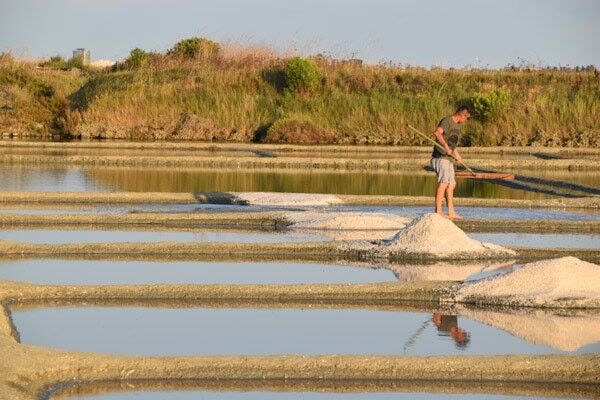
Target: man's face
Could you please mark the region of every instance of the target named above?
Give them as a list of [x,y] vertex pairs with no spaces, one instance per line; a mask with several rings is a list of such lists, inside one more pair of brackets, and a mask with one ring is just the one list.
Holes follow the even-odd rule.
[[458,123],[463,123],[470,119],[470,115],[469,111],[465,110],[462,110],[458,115],[459,118]]

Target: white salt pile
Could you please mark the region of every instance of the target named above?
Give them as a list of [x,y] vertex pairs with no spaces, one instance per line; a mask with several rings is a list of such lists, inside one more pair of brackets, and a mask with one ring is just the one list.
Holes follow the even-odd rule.
[[338,197],[334,195],[322,194],[294,193],[259,192],[258,192],[246,192],[237,194],[238,199],[252,205],[279,206],[323,206],[341,204],[342,200]]
[[510,311],[503,311],[472,309],[459,306],[455,309],[459,314],[469,318],[506,331],[531,343],[548,346],[565,351],[573,351],[590,344],[600,342],[600,310],[571,310],[521,309]]
[[454,296],[454,301],[470,303],[508,305],[573,308],[600,308],[600,266],[580,260],[574,257],[564,257],[526,264],[521,268],[503,275],[471,283],[467,283],[458,289]]
[[285,218],[293,223],[292,228],[296,229],[319,230],[321,234],[336,240],[384,239],[393,236],[396,232],[404,227],[412,219],[391,214],[375,213],[346,212],[324,211],[307,211],[305,212],[291,212],[286,214]]
[[428,213],[414,220],[391,239],[382,243],[386,252],[411,254],[433,258],[484,258],[503,257],[515,255],[514,251],[489,243],[484,243],[470,238],[450,220],[438,214]]

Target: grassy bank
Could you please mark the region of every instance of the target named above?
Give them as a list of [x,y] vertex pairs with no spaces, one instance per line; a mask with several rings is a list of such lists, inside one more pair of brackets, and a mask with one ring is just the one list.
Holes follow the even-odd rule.
[[[475,117],[464,128],[463,145],[526,145],[596,147],[600,145],[599,115],[600,111],[600,75],[593,68],[564,70],[516,68],[497,70],[451,70],[362,65],[358,62],[315,57],[308,59],[308,67],[300,65],[300,85],[289,77],[294,59],[251,51],[237,51],[217,46],[209,55],[206,50],[186,57],[173,51],[167,54],[146,54],[140,60],[139,52],[112,70],[83,72],[37,69],[31,64],[19,63],[5,56],[0,63],[0,127],[3,132],[52,132],[96,137],[138,140],[187,140],[251,142],[424,145],[424,141],[404,127],[409,123],[430,132],[440,117],[451,113],[457,104],[466,102],[476,107]],[[307,71],[315,75],[301,75]]]

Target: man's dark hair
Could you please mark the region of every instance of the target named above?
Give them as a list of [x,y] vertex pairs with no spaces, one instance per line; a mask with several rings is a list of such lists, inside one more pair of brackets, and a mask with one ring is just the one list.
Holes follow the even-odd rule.
[[467,111],[470,115],[471,113],[471,111],[468,105],[460,105],[456,110],[455,112],[456,114],[460,113],[464,111]]

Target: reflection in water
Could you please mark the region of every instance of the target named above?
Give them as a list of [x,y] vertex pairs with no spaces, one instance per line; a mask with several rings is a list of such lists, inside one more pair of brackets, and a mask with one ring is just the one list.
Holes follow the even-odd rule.
[[[198,192],[221,191],[250,192],[254,191],[378,195],[404,195],[427,196],[433,195],[435,188],[435,178],[433,174],[415,170],[409,173],[335,172],[281,170],[277,171],[218,170],[117,168],[109,168],[45,167],[4,165],[0,172],[0,190],[23,191],[123,191],[146,192]],[[466,179],[459,182],[455,194],[461,197],[531,199],[547,198],[549,196],[499,186],[489,182]]]
[[494,233],[469,233],[469,237],[476,240],[492,243],[503,246],[514,247],[558,248],[575,248],[596,249],[600,248],[600,235],[591,234],[543,233],[502,233],[496,232]]
[[595,351],[600,351],[600,310],[574,310],[530,309],[498,310],[478,309],[461,305],[457,307],[459,313],[469,318],[503,330],[534,344],[539,344],[563,351],[575,351],[586,347],[595,343]]
[[[89,303],[76,307],[61,306],[45,308],[13,308],[12,318],[23,343],[63,349],[134,355],[208,355],[343,354],[366,355],[442,355],[545,354],[575,351],[580,354],[599,352],[598,344],[584,347],[554,346],[552,341],[536,342],[524,332],[496,327],[491,319],[490,324],[475,321],[486,316],[467,314],[459,321],[454,312],[439,311],[439,315],[418,311],[401,311],[384,306],[380,309],[326,309],[316,303],[302,309],[292,308],[163,308],[136,306],[114,306],[90,307]],[[516,315],[521,329],[528,328],[530,319],[536,328],[548,328],[548,319]],[[586,335],[586,343],[597,336],[597,316],[588,327],[591,335]],[[542,334],[551,337],[555,334],[555,329],[544,329]],[[559,335],[558,343],[566,339]],[[565,328],[570,327],[565,319]]]
[[458,315],[445,315],[438,312],[434,312],[432,320],[436,326],[440,336],[451,337],[458,348],[465,348],[468,344],[470,340],[470,334],[466,331],[458,326]]
[[[245,172],[235,171],[191,170],[177,171],[157,169],[85,169],[85,176],[113,190],[129,191],[168,192],[196,192],[219,191],[250,192],[254,191],[265,192],[281,192],[380,195],[406,195],[423,196],[432,195],[435,191],[435,176],[419,171],[409,174],[353,172],[257,171]],[[454,193],[460,197],[534,199],[548,197],[540,194],[521,191],[499,186],[489,182],[470,180],[462,180]]]
[[66,230],[34,229],[24,230],[18,229],[10,230],[0,230],[0,240],[40,244],[58,244],[73,243],[77,244],[90,243],[123,243],[127,242],[144,243],[173,242],[194,243],[290,243],[327,241],[327,238],[315,233],[287,232],[269,232],[251,231],[245,232],[209,230],[169,231],[145,231],[93,230]]
[[[485,261],[478,261],[476,262],[439,262],[420,264],[394,263],[381,262],[376,265],[377,268],[387,269],[391,270],[399,281],[406,282],[431,281],[463,281],[483,278],[502,273],[507,272],[512,269],[514,265],[514,261],[497,262]],[[352,262],[349,264],[366,268],[373,268],[373,264],[366,262]]]
[[0,279],[40,284],[71,285],[147,284],[296,284],[319,283],[365,283],[395,281],[394,275],[386,269],[363,268],[332,264],[296,262],[237,262],[229,261],[213,262],[201,261],[161,262],[139,261],[85,260],[51,259],[0,260]]

